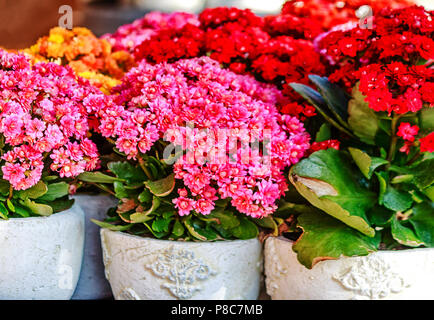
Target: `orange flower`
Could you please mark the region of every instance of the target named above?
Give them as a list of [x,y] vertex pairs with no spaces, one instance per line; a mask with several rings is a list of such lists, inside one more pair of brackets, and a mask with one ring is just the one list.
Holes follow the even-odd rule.
[[22,51],[31,57],[32,63],[36,63],[42,61],[48,61],[70,66],[76,74],[87,79],[106,93],[109,93],[111,88],[119,83],[119,79],[131,68],[135,65],[133,57],[128,52],[124,51],[112,52],[112,48],[109,42],[104,39],[98,39],[90,30],[81,27],[77,27],[70,30],[58,27],[50,29],[49,35],[39,39],[36,44]]

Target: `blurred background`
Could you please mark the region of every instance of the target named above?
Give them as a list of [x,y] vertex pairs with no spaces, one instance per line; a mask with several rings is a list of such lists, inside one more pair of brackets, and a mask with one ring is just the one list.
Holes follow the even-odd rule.
[[[0,47],[15,49],[23,48],[35,43],[38,38],[47,34],[50,28],[58,25],[59,15],[59,7],[63,5],[70,5],[73,10],[73,25],[86,27],[92,30],[97,36],[115,31],[120,25],[131,22],[150,11],[156,10],[164,12],[183,11],[197,13],[207,7],[228,6],[235,6],[241,8],[249,8],[259,15],[278,13],[285,0],[38,0],[0,0]],[[434,10],[434,0],[416,0],[420,4],[424,5],[429,9]]]

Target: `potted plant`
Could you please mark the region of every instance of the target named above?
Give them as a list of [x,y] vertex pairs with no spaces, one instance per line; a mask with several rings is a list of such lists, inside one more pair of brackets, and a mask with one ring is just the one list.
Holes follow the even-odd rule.
[[144,61],[127,73],[120,86],[115,88],[113,104],[99,111],[99,130],[114,146],[115,155],[103,162],[104,171],[80,174],[79,179],[96,185],[120,199],[118,205],[108,211],[108,218],[104,221],[94,221],[102,228],[101,236],[106,274],[116,299],[257,299],[259,291],[262,262],[262,246],[258,239],[258,225],[269,230],[277,230],[276,220],[270,216],[277,208],[276,202],[287,188],[283,172],[286,166],[297,162],[308,147],[308,138],[301,123],[296,118],[280,115],[274,104],[279,91],[270,85],[261,84],[249,76],[241,76],[221,68],[217,62],[207,57],[202,57],[152,65]]
[[[48,35],[40,38],[34,45],[22,51],[30,57],[33,63],[49,61],[61,65],[67,65],[71,67],[76,75],[89,80],[91,84],[98,88],[104,93],[109,94],[112,87],[118,85],[124,73],[134,65],[133,57],[128,53],[122,50],[113,52],[112,47],[107,40],[97,38],[90,30],[80,27],[76,27],[71,30],[57,27],[51,29]],[[78,192],[73,195],[74,200],[83,210],[85,214],[85,242],[83,262],[80,278],[72,299],[107,299],[112,297],[110,287],[104,276],[104,268],[102,262],[102,254],[98,227],[89,220],[94,219],[101,219],[105,216],[106,207],[114,204],[114,198],[107,194],[99,193],[97,189],[74,182],[71,189]],[[98,146],[100,152],[103,156],[106,148],[104,140],[93,133],[92,139]],[[94,114],[89,114],[89,119],[91,123],[95,122]],[[104,99],[100,103],[105,104]]]
[[287,226],[282,232],[285,237],[267,239],[265,247],[265,269],[268,293],[275,299],[346,299],[359,298],[382,299],[433,299],[429,284],[433,282],[434,252],[434,183],[433,133],[434,125],[433,93],[434,83],[432,60],[434,56],[432,14],[419,6],[395,10],[384,9],[375,19],[373,30],[356,27],[346,31],[332,31],[319,41],[319,48],[335,66],[329,79],[316,76],[310,76],[318,91],[304,85],[292,84],[293,88],[314,105],[325,120],[311,149],[311,155],[291,168],[289,179],[302,199],[286,204]]
[[84,236],[84,218],[82,210],[68,198],[70,178],[83,172],[97,168],[99,159],[96,147],[87,137],[89,126],[86,117],[103,93],[86,82],[76,78],[71,69],[49,63],[41,63],[31,66],[26,57],[0,50],[0,142],[1,164],[0,195],[0,254],[1,258],[0,299],[69,299],[73,294],[79,275],[81,266]]

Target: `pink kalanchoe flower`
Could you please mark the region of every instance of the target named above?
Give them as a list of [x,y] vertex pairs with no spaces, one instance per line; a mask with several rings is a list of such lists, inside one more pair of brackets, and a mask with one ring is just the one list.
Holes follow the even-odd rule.
[[149,150],[157,140],[162,139],[183,152],[172,165],[175,178],[184,184],[178,191],[179,197],[172,200],[180,215],[187,215],[193,211],[209,215],[218,199],[227,199],[240,212],[256,218],[267,216],[276,209],[276,202],[287,189],[283,170],[301,159],[309,148],[309,137],[300,121],[290,116],[281,116],[275,105],[283,97],[276,87],[256,81],[253,77],[236,74],[220,67],[219,63],[208,57],[181,60],[174,63],[148,64],[145,60],[127,73],[118,87],[114,88],[113,104],[101,109],[99,115],[101,134],[114,140],[118,149],[124,152],[129,159],[136,159]]
[[74,177],[86,170],[91,170],[98,167],[99,161],[97,149],[93,142],[87,139],[89,112],[96,112],[105,104],[109,104],[109,99],[96,88],[90,85],[87,81],[77,77],[69,67],[63,67],[53,63],[38,63],[32,66],[25,56],[0,50],[0,133],[5,137],[5,145],[3,149],[2,164],[3,178],[11,183],[14,189],[19,190],[27,189],[38,183],[44,170],[44,158],[52,161],[50,167],[53,171],[57,171],[61,177]]

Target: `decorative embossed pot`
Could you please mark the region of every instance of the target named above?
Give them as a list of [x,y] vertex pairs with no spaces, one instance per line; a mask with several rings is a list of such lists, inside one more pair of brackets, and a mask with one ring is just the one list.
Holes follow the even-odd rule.
[[70,299],[75,289],[80,273],[83,253],[84,235],[84,213],[78,205],[74,204],[70,209],[47,217],[16,218],[5,221],[0,221],[0,300],[29,300],[33,299],[42,300],[63,300]]
[[295,254],[292,249],[292,242],[283,238],[267,238],[265,245],[264,253],[265,257],[265,271],[267,292],[274,300],[325,300],[372,299],[410,300],[417,299],[434,299],[434,249],[427,248],[392,251],[379,251],[363,257],[344,257],[337,260],[328,260],[319,262],[310,270],[299,263]]
[[73,197],[78,205],[83,209],[85,216],[85,240],[83,262],[80,277],[76,289],[72,298],[74,300],[90,300],[111,299],[112,297],[110,286],[104,275],[104,267],[102,257],[102,252],[99,231],[99,227],[91,221],[91,219],[102,220],[106,217],[107,210],[117,204],[117,199],[109,195],[100,194],[96,195],[88,194],[76,194]]
[[258,239],[214,242],[188,242],[161,240],[140,237],[121,232],[116,232],[105,229],[101,229],[101,236],[106,276],[110,283],[115,299],[141,299],[145,300],[188,299],[196,300],[221,299],[258,299],[262,266],[262,246]]

